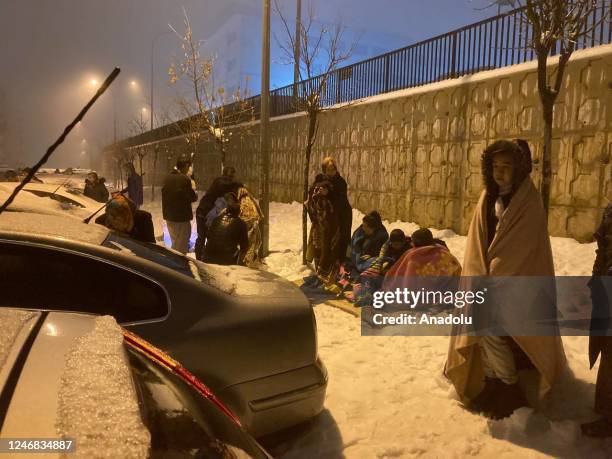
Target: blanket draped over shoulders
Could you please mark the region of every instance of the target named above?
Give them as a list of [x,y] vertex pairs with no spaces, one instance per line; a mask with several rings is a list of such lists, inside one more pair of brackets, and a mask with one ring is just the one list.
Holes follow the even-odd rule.
[[[486,190],[482,192],[474,213],[469,229],[462,274],[460,289],[470,290],[470,276],[554,276],[554,268],[550,240],[548,235],[546,214],[539,193],[528,176],[519,186],[500,220],[494,237],[489,247],[486,211]],[[459,328],[451,337],[445,371],[446,376],[451,380],[458,394],[463,401],[471,399],[482,390],[484,383],[484,376],[478,336],[468,336],[461,334]],[[549,391],[565,364],[565,356],[560,336],[512,336],[512,338],[533,364],[540,375],[538,397],[543,398]],[[528,308],[531,305],[521,305],[521,309]]]

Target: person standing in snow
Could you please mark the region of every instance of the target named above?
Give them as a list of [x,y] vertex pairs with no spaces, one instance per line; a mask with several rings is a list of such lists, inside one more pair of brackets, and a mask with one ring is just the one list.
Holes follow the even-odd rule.
[[165,178],[162,189],[162,207],[163,217],[166,223],[172,243],[172,249],[184,254],[188,251],[191,232],[191,221],[193,217],[192,203],[197,200],[197,195],[193,188],[192,181],[187,174],[191,165],[191,160],[185,157],[180,157],[177,161],[176,166],[172,172]]
[[259,251],[263,241],[262,237],[261,226],[264,217],[258,203],[245,186],[238,189],[238,200],[240,207],[240,218],[244,221],[247,226],[249,243],[248,248],[244,256],[244,264],[248,267],[257,267],[260,263]]
[[235,195],[229,193],[225,195],[227,206],[212,222],[209,228],[203,255],[203,261],[207,263],[226,265],[242,265],[245,254],[248,248],[248,232],[246,223],[239,218],[240,206]]
[[221,176],[214,179],[211,185],[201,199],[196,210],[196,220],[198,236],[195,245],[196,259],[201,260],[203,256],[203,252],[209,227],[207,220],[209,213],[215,208],[215,204],[219,198],[223,198],[228,193],[232,193],[237,194],[239,189],[243,186],[240,182],[236,181],[236,169],[231,166],[225,166]]
[[333,187],[327,179],[315,183],[311,190],[311,194],[305,204],[312,224],[309,240],[309,251],[315,264],[316,275],[311,282],[327,284],[333,283],[339,258],[339,245],[340,235],[338,218],[331,196],[333,192]]
[[591,335],[589,341],[589,360],[591,369],[601,353],[601,358],[597,376],[595,395],[595,411],[603,417],[595,421],[581,425],[583,434],[594,437],[612,437],[612,336],[603,336],[611,329],[612,304],[612,203],[605,209],[601,224],[594,235],[597,245],[596,257],[593,269],[593,276],[588,284],[591,289],[592,303]]
[[[509,141],[502,140],[494,143],[485,150],[482,159],[482,170],[485,187],[476,206],[468,233],[460,290],[467,291],[474,290],[470,276],[493,276],[502,281],[504,276],[539,276],[554,280],[554,267],[545,211],[541,198],[530,177],[532,167],[530,150],[525,140]],[[560,336],[497,336],[481,336],[469,335],[456,328],[451,339],[445,370],[445,374],[452,382],[461,400],[472,410],[496,419],[509,416],[515,409],[529,404],[518,384],[518,371],[523,363],[528,368],[536,369],[539,376],[539,399],[546,397],[565,365],[565,356]],[[550,306],[548,296],[540,295],[544,291],[538,285],[535,296],[526,291],[521,304],[513,304],[518,308],[507,313],[518,323],[527,323],[527,317],[519,317],[522,311],[539,311]],[[485,311],[474,308],[463,311],[472,314]]]
[[100,178],[96,172],[92,171],[93,172],[88,173],[86,178],[84,191],[83,194],[88,197],[102,203],[106,203],[109,198],[109,193],[105,185],[105,178]]
[[331,157],[327,157],[323,159],[321,166],[322,172],[315,177],[315,183],[327,180],[331,183],[332,191],[330,195],[338,221],[339,227],[338,254],[342,262],[347,257],[347,249],[351,239],[352,217],[352,208],[348,199],[348,188],[347,183],[338,171],[336,161]]
[[143,180],[141,175],[137,174],[134,165],[131,163],[127,163],[125,167],[127,175],[127,194],[131,201],[135,204],[137,209],[141,207],[143,203]]

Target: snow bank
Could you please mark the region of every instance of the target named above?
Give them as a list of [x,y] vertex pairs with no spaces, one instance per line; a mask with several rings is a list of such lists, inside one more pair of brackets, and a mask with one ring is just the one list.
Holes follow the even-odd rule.
[[111,316],[95,318],[95,327],[91,332],[77,339],[67,356],[58,397],[58,419],[57,427],[59,436],[76,440],[76,457],[89,458],[143,458],[148,456],[151,435],[142,422],[141,415],[130,369],[126,359],[121,329]]

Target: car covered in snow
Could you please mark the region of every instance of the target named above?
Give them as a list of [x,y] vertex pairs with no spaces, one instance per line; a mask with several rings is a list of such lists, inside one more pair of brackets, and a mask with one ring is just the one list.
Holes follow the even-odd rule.
[[12,454],[51,451],[58,457],[77,451],[79,457],[100,457],[100,451],[104,451],[104,457],[192,457],[265,458],[270,457],[241,427],[238,419],[215,396],[207,387],[174,360],[139,337],[122,329],[112,317],[28,309],[1,308],[0,315],[0,437],[5,440],[4,451]]
[[318,356],[315,317],[309,301],[296,286],[270,273],[237,266],[208,265],[153,244],[140,243],[95,224],[85,224],[64,216],[11,211],[0,214],[0,306],[15,306],[70,311],[83,311],[83,304],[89,305],[84,312],[111,315],[122,325],[170,354],[213,389],[241,420],[246,429],[255,436],[265,435],[308,420],[322,411],[327,383],[327,371]]
[[[46,199],[40,201],[41,208],[45,206],[61,210],[70,215],[83,219],[100,209],[102,204],[82,194],[81,190],[67,186],[64,184],[52,184],[31,182],[26,184],[21,193],[22,194]],[[7,196],[14,190],[18,183],[0,183],[0,200],[3,196]],[[45,201],[51,200],[56,202]]]

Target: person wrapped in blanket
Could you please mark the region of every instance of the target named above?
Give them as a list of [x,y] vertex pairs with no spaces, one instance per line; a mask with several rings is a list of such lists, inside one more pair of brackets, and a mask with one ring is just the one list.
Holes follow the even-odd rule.
[[364,306],[372,304],[373,293],[381,288],[385,274],[403,254],[412,247],[411,238],[406,236],[404,232],[400,229],[394,229],[390,234],[389,238],[383,245],[378,256],[369,267],[360,274],[357,280],[353,285],[353,291],[344,293],[348,300],[354,301],[357,306]]
[[340,294],[351,289],[354,284],[357,283],[362,273],[368,270],[377,260],[380,254],[381,249],[389,237],[388,233],[382,222],[380,214],[376,211],[372,211],[363,217],[362,224],[355,231],[352,236],[350,248],[350,258],[341,266],[338,279],[338,289],[333,289],[334,293]]
[[331,198],[332,186],[328,180],[319,180],[312,186],[309,197],[305,204],[312,224],[307,249],[307,261],[314,261],[316,276],[309,279],[309,284],[314,287],[333,285],[337,271],[339,255],[339,244],[340,234],[338,216],[334,209],[333,202]]
[[461,272],[461,263],[451,254],[444,241],[434,238],[430,230],[426,228],[421,228],[413,233],[411,237],[413,248],[403,254],[386,273],[381,289],[386,292],[398,289],[418,290],[423,287],[428,290],[451,291],[456,288]]
[[246,223],[248,232],[248,247],[243,260],[245,266],[255,268],[261,264],[260,255],[260,249],[263,241],[262,236],[261,226],[263,219],[263,214],[258,203],[250,193],[246,187],[240,187],[238,191],[238,201],[240,205],[240,218]]

